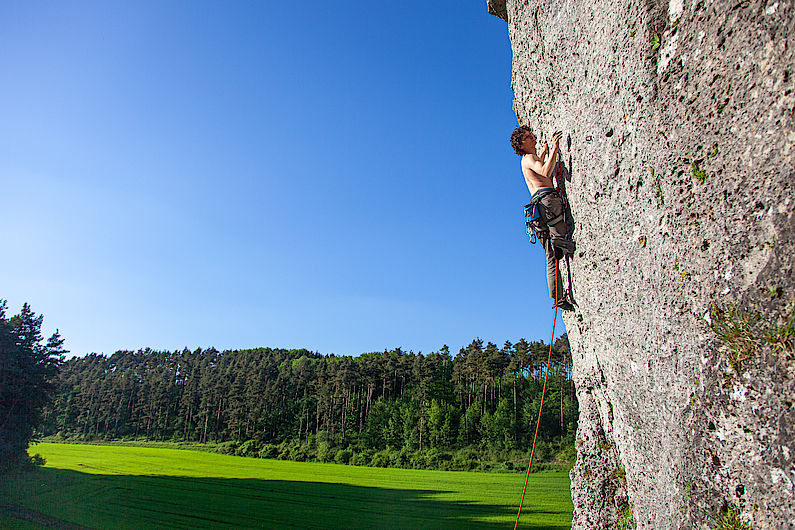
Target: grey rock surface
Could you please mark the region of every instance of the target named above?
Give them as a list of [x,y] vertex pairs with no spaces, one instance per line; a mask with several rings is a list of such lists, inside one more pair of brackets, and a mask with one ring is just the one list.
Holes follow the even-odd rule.
[[793,268],[795,215],[795,81],[793,0],[488,0],[488,11],[507,21],[513,56],[514,109],[519,122],[548,138],[557,130],[565,131],[561,155],[571,174],[567,189],[576,223],[577,253],[571,267],[578,310],[564,316],[571,344],[580,409],[577,464],[571,473],[575,528],[714,528],[720,518],[733,514],[754,528],[795,528],[795,360],[792,349]]

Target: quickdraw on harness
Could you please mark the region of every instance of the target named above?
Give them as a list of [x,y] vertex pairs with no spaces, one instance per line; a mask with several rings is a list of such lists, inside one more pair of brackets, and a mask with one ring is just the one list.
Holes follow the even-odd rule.
[[[556,188],[544,188],[533,194],[529,203],[524,207],[526,226],[526,230],[532,244],[539,240],[544,244],[551,244],[558,260],[564,258],[566,263],[568,284],[564,292],[564,298],[574,303],[572,278],[569,257],[573,255],[575,248],[575,243],[573,239],[573,234],[575,227],[565,190],[565,183],[567,171],[562,162],[557,162],[554,173],[556,184]],[[547,218],[548,214],[540,200],[544,197],[557,192],[563,201],[563,210],[561,214],[553,218]],[[566,224],[566,239],[551,238],[549,227],[556,225],[564,220]]]

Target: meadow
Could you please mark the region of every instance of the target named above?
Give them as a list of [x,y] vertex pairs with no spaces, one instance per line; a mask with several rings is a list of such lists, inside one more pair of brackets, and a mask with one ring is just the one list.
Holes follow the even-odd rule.
[[[164,448],[43,443],[31,447],[30,452],[42,454],[47,465],[6,477],[0,485],[0,527],[33,528],[44,526],[67,528],[227,528],[234,527],[367,528],[503,528],[513,525],[524,479],[523,473],[487,473],[393,469],[259,459]],[[570,528],[572,509],[567,473],[546,471],[531,474],[520,524],[521,528]]]

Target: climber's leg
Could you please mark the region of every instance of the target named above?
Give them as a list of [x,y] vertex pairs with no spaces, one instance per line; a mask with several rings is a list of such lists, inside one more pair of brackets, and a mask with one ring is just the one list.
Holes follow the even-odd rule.
[[[557,303],[564,299],[564,290],[559,268],[556,265],[555,251],[548,237],[542,240],[547,260],[547,279],[550,297]],[[556,297],[556,283],[557,285],[557,300]]]

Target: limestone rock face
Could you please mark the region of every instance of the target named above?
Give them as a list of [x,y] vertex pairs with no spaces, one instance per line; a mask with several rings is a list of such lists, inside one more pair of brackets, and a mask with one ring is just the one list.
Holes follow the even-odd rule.
[[571,266],[577,310],[564,316],[572,350],[580,413],[577,463],[571,474],[575,528],[713,528],[720,518],[736,517],[756,528],[795,528],[795,358],[792,352],[795,238],[795,92],[794,0],[488,0],[489,11],[507,21],[513,55],[514,109],[520,123],[549,138],[556,129],[564,132],[561,155],[571,175],[566,187],[576,222],[577,252]]

